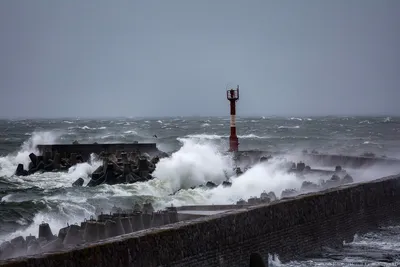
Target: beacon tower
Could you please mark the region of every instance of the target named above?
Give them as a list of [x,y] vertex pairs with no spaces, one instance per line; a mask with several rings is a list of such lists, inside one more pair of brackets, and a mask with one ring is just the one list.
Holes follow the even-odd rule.
[[234,89],[227,90],[227,99],[229,100],[230,104],[230,131],[229,144],[230,146],[229,151],[232,152],[237,152],[238,150],[239,143],[236,131],[236,102],[239,98],[239,85],[238,85],[236,90]]

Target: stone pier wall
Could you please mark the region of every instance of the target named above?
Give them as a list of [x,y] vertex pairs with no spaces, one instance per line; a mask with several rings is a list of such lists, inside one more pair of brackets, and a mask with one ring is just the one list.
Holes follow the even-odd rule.
[[199,219],[118,237],[79,249],[33,258],[16,260],[4,266],[24,267],[31,266],[55,267],[64,266],[98,267],[123,266],[193,266],[248,266],[249,255],[253,252],[259,252],[266,257],[268,253],[276,253],[284,260],[291,259],[316,250],[323,245],[341,245],[343,240],[351,240],[355,233],[368,231],[382,224],[396,223],[400,216],[400,175],[384,178],[368,183],[360,184],[282,200],[273,204],[240,209]]

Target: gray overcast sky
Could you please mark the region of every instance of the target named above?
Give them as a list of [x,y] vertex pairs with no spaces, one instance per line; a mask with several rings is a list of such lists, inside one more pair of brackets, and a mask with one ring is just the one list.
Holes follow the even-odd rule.
[[241,84],[241,94],[238,109],[239,115],[313,115],[400,114],[400,0],[337,0],[333,1],[307,0],[298,1],[238,0],[144,0],[140,1],[72,0],[0,0],[0,117],[146,116],[229,115],[229,104],[225,96],[226,84]]

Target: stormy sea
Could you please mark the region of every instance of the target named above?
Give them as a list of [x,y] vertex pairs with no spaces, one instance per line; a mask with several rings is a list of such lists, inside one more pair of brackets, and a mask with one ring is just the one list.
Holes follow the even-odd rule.
[[[194,118],[177,117],[167,118],[139,119],[135,118],[101,119],[5,120],[0,120],[0,243],[18,236],[37,235],[39,226],[43,221],[49,223],[54,233],[69,223],[79,222],[101,212],[108,212],[114,207],[131,208],[136,202],[153,201],[155,209],[172,205],[176,206],[188,204],[232,204],[239,200],[259,195],[264,191],[273,191],[278,196],[287,188],[300,188],[301,182],[294,175],[283,172],[279,160],[274,160],[267,166],[253,168],[235,180],[230,188],[217,187],[209,190],[187,188],[210,181],[221,182],[225,179],[225,172],[234,168],[231,160],[221,152],[226,151],[229,132],[229,117]],[[327,153],[358,155],[373,154],[378,157],[389,157],[400,158],[400,118],[387,117],[250,117],[237,119],[238,135],[240,142],[240,150],[262,150],[274,152],[282,152],[295,157],[304,149]],[[70,168],[68,172],[36,174],[24,177],[13,176],[18,163],[22,163],[28,168],[30,152],[36,152],[36,144],[71,143],[76,140],[81,143],[130,142],[156,142],[159,149],[173,155],[158,162],[154,180],[134,184],[102,185],[92,188],[70,186],[80,176],[88,182],[88,174],[101,164],[93,160]],[[279,255],[270,255],[270,266],[400,266],[400,226],[393,225],[361,236],[355,236],[354,242],[345,245],[343,250],[326,249],[323,254],[312,258],[283,264],[279,260]],[[400,169],[375,167],[361,170],[348,170],[356,182],[370,180],[393,174],[400,173]],[[184,189],[173,195],[180,187]]]

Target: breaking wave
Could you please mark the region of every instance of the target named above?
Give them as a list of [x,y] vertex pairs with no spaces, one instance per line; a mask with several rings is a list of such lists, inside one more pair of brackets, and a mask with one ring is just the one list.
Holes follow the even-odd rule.
[[278,126],[278,129],[298,129],[301,127],[298,125],[294,126]]
[[52,131],[50,132],[33,132],[30,138],[22,144],[20,149],[17,153],[10,154],[4,157],[0,157],[0,177],[7,176],[11,176],[15,172],[16,166],[20,163],[24,164],[24,168],[28,168],[29,163],[29,159],[28,155],[32,152],[34,153],[38,153],[37,146],[39,144],[50,144],[55,143],[58,138],[62,135],[62,132]]
[[[194,137],[177,138],[181,144],[181,148],[170,157],[162,159],[158,164],[154,175],[158,178],[151,181],[133,184],[109,186],[105,184],[95,188],[74,188],[70,185],[81,176],[87,184],[90,174],[101,164],[93,158],[90,162],[77,165],[64,172],[36,174],[25,177],[17,177],[13,175],[18,163],[22,163],[27,167],[29,163],[29,152],[38,152],[35,147],[39,143],[55,143],[61,134],[56,132],[35,132],[21,147],[20,151],[0,158],[0,175],[7,182],[11,183],[14,189],[3,190],[0,196],[4,207],[22,205],[31,212],[26,220],[25,227],[19,229],[11,234],[0,235],[0,239],[8,239],[21,235],[37,234],[39,224],[45,221],[49,223],[54,231],[66,226],[67,221],[71,223],[81,221],[93,215],[100,210],[107,212],[114,206],[132,206],[135,201],[143,201],[151,198],[156,208],[160,208],[171,205],[200,204],[228,204],[233,203],[240,199],[261,194],[263,190],[274,191],[278,196],[286,187],[297,188],[301,185],[294,176],[284,173],[277,163],[255,167],[241,177],[234,180],[231,188],[218,187],[208,191],[200,188],[190,189],[190,187],[199,185],[209,181],[220,183],[233,173],[233,164],[230,158],[219,152],[224,149],[206,140]],[[39,201],[40,208],[32,209],[30,204],[32,200]],[[184,188],[174,195],[170,195],[180,188]],[[25,216],[18,216],[17,220],[23,220]]]

